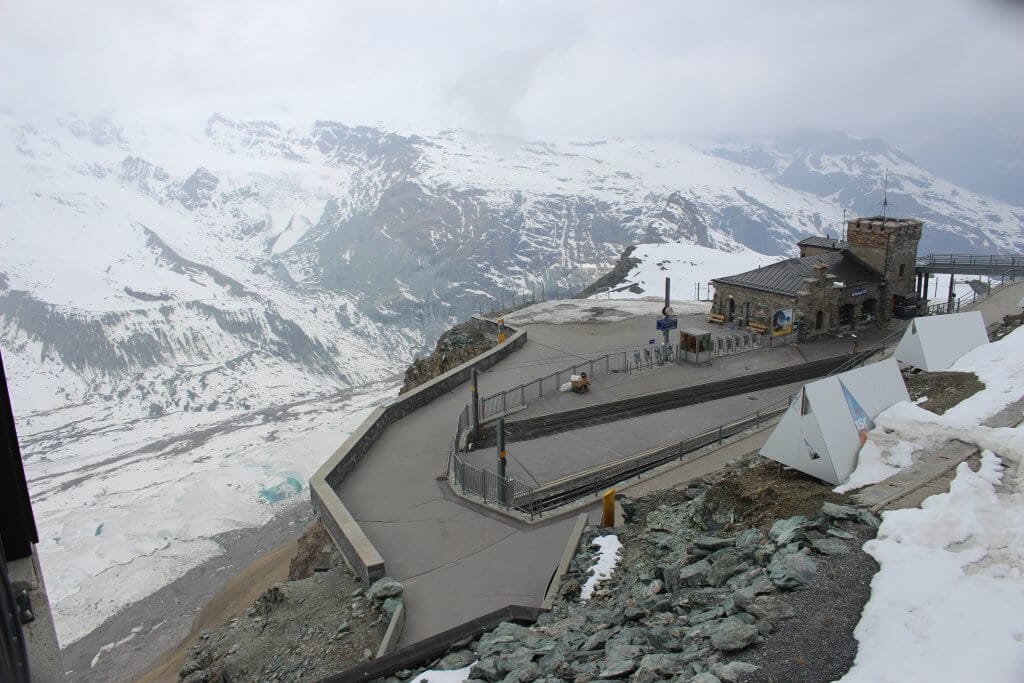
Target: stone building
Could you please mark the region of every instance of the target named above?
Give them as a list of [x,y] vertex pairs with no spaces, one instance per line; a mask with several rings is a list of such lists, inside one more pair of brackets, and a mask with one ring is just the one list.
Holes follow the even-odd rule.
[[806,336],[812,337],[831,332],[856,329],[867,323],[885,324],[895,314],[905,318],[912,314],[916,307],[915,274],[917,247],[921,237],[922,222],[914,219],[896,219],[878,216],[848,220],[846,240],[811,236],[797,244],[802,255],[737,275],[714,279],[715,291],[711,313],[714,319],[756,329],[769,328],[775,311],[791,309],[798,329]]

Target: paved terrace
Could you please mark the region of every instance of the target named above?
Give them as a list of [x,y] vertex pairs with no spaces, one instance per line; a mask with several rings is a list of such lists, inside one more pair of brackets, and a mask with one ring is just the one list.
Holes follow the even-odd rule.
[[[386,428],[354,471],[337,487],[338,494],[385,559],[388,573],[406,586],[407,621],[401,645],[406,645],[510,603],[539,605],[574,522],[573,515],[528,526],[456,497],[447,487],[445,474],[449,446],[459,412],[469,399],[468,385],[462,385]],[[651,317],[620,322],[553,325],[528,325],[527,345],[482,376],[481,396],[528,381],[579,361],[619,348],[632,348],[649,340],[659,304],[651,304]],[[544,404],[544,412],[556,411],[555,400],[576,406],[718,379],[731,375],[803,362],[805,358],[832,356],[849,349],[849,339],[801,348],[766,349],[717,360],[709,367],[667,367],[630,375],[601,375],[592,394],[559,396]],[[594,446],[568,433],[552,437],[552,446],[576,462],[585,462]],[[630,445],[631,431],[642,431],[642,427],[619,428],[618,448],[624,456],[647,447],[652,438]],[[722,422],[720,406],[707,409],[700,420]],[[739,414],[751,413],[755,403],[734,398],[744,409]],[[664,443],[675,439],[658,436],[656,441]],[[677,416],[674,422],[694,420]],[[760,400],[773,400],[767,393]]]

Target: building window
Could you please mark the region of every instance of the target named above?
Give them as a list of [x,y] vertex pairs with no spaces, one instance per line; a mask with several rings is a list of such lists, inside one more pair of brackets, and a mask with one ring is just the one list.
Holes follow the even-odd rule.
[[905,270],[906,264],[900,264],[899,267],[899,277],[903,277],[905,274]]

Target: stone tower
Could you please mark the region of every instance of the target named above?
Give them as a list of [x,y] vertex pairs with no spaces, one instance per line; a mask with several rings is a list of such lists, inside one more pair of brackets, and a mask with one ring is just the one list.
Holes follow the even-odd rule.
[[916,276],[915,271],[918,245],[921,238],[923,222],[915,219],[899,219],[876,216],[865,218],[855,218],[847,222],[847,235],[848,251],[883,275],[889,300],[882,309],[891,308],[891,296],[911,296],[915,294]]

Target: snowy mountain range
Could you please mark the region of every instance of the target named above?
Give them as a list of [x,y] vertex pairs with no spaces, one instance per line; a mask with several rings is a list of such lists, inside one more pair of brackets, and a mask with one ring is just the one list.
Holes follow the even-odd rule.
[[[270,121],[240,121],[216,114],[195,128],[125,125],[106,118],[28,122],[0,112],[0,339],[44,540],[40,547],[57,599],[63,640],[77,639],[117,606],[99,607],[90,599],[144,558],[168,577],[213,552],[206,539],[220,531],[262,523],[268,492],[300,484],[373,403],[395,389],[390,379],[445,326],[482,305],[522,290],[577,291],[613,265],[627,244],[668,242],[745,255],[737,263],[790,253],[804,235],[838,234],[844,207],[852,213],[877,214],[885,170],[893,211],[925,220],[923,251],[1020,252],[1024,246],[1024,208],[973,193],[933,175],[892,146],[839,134],[807,133],[758,145],[724,142],[689,144],[615,140],[544,142],[480,136],[456,129],[424,137],[324,121],[292,129]],[[168,513],[201,496],[217,499],[202,522]],[[676,245],[672,259],[687,259]]]
[[934,176],[879,140],[856,140],[842,134],[806,133],[760,146],[655,144],[612,140],[556,144],[480,137],[456,130],[423,137],[322,121],[298,130],[265,121],[236,121],[214,114],[201,130],[125,129],[106,117],[86,122],[72,115],[44,129],[2,116],[4,185],[0,199],[4,261],[0,271],[0,308],[6,345],[45,362],[51,406],[86,396],[111,397],[124,389],[145,413],[251,403],[251,393],[235,382],[238,367],[268,368],[341,387],[364,383],[400,366],[448,321],[473,309],[482,298],[554,284],[570,288],[587,283],[612,263],[628,243],[681,242],[727,251],[752,250],[770,255],[792,253],[794,242],[809,234],[838,233],[843,206],[862,214],[876,211],[883,173],[889,171],[889,199],[897,212],[925,220],[924,251],[1020,251],[1024,244],[1024,209],[970,192]]

